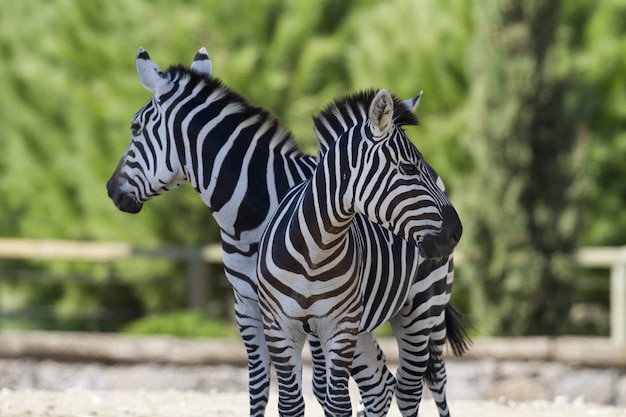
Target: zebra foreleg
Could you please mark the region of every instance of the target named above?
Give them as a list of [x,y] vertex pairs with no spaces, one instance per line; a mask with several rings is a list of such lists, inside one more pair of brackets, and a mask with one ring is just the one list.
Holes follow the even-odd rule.
[[236,300],[235,307],[237,323],[247,352],[248,362],[248,377],[250,417],[263,417],[268,402],[270,385],[270,357],[263,331],[263,323],[258,319],[261,315],[257,302],[245,304],[248,299],[241,297],[235,292]]
[[350,331],[340,330],[329,339],[320,336],[320,340],[322,344],[326,361],[326,391],[325,400],[323,408],[326,416],[341,417],[351,417],[352,413],[351,402],[349,392],[349,379],[357,341],[356,330]]
[[301,379],[302,375],[302,368],[300,354],[298,350],[298,355],[283,355],[272,356],[277,375],[279,390],[278,409],[280,417],[303,417],[305,406],[302,391]]
[[273,365],[276,371],[279,391],[278,406],[279,415],[282,417],[304,417],[304,412],[305,406],[302,391],[302,349],[306,339],[306,334],[298,331],[286,331],[279,325],[280,320],[268,319],[271,316],[267,315],[264,318],[265,338]]
[[312,382],[313,392],[320,405],[323,407],[324,405],[326,393],[326,365],[324,353],[319,340],[315,335],[309,334],[308,336],[309,346],[311,354],[312,364]]
[[395,389],[395,379],[393,375],[386,366],[384,355],[373,333],[363,333],[358,336],[356,351],[353,361],[351,374],[358,386],[365,410],[365,417],[381,416],[385,416],[389,410]]

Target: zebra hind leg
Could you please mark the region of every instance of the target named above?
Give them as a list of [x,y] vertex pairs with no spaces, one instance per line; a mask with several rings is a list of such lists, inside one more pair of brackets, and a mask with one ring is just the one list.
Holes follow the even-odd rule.
[[425,377],[428,388],[432,393],[438,409],[440,417],[446,417],[450,416],[449,410],[446,397],[446,388],[447,378],[445,364],[442,355],[443,350],[446,340],[447,340],[454,355],[458,357],[462,356],[469,347],[471,342],[464,328],[466,321],[460,312],[449,302],[445,307],[444,319],[433,329],[429,345],[430,355],[427,371]]
[[411,315],[397,314],[390,321],[398,343],[398,368],[396,374],[396,401],[403,417],[417,417],[423,391],[423,380],[428,368],[428,363],[430,358],[429,339],[429,332],[425,331],[422,322],[411,320]]
[[414,352],[406,353],[400,353],[401,356],[405,354],[405,358],[400,357],[398,368],[396,375],[396,400],[402,416],[407,417],[416,417],[418,413],[423,391],[423,380],[429,358],[429,349],[425,345],[424,348]]
[[395,378],[386,365],[384,355],[373,333],[365,333],[358,336],[356,351],[353,361],[351,375],[355,380],[359,388],[364,410],[359,410],[359,415],[363,415],[367,417],[380,416],[385,416],[389,410],[395,389]]
[[278,412],[281,417],[304,417],[305,406],[302,391],[302,350],[307,337],[300,327],[300,323],[291,320],[278,313],[272,311],[271,306],[264,305],[261,298],[260,306],[263,319],[265,340],[273,366],[275,370],[278,384]]
[[[447,378],[445,364],[442,355],[442,348],[445,341],[443,338],[439,341],[433,340],[436,339],[437,332],[435,332],[429,343],[429,358],[425,375],[425,380],[428,387],[431,392],[437,407],[438,411],[440,417],[450,417],[446,394],[446,388]],[[443,333],[445,336],[445,328]]]

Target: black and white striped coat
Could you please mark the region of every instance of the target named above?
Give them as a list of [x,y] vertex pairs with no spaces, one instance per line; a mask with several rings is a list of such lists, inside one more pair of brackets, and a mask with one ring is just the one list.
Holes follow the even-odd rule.
[[[144,202],[186,182],[192,185],[212,212],[221,230],[225,273],[234,290],[236,319],[248,354],[250,406],[250,416],[263,416],[268,399],[270,379],[270,359],[265,342],[257,295],[256,262],[260,237],[270,216],[289,189],[312,175],[316,161],[299,150],[290,133],[279,126],[278,120],[262,109],[251,105],[211,75],[211,62],[205,50],[201,49],[190,68],[172,66],[165,73],[152,61],[145,50],[140,49],[135,60],[140,81],[154,96],[134,117],[131,124],[132,141],[107,184],[108,194],[120,210],[135,213],[141,210]],[[374,338],[364,359],[363,374],[370,381],[385,377],[393,382],[393,378],[381,362],[376,360],[380,350]],[[322,354],[318,341],[313,338],[310,346],[314,357]],[[375,384],[370,391],[364,391],[364,398],[381,396]],[[325,392],[324,382],[315,385],[318,392]],[[367,404],[381,401],[370,400]]]
[[[399,313],[390,320],[398,342],[400,366],[398,370],[395,393],[403,416],[416,416],[421,397],[423,375],[437,405],[440,417],[450,416],[445,391],[447,379],[442,353],[447,340],[454,354],[459,357],[468,349],[470,342],[463,326],[467,320],[449,303],[454,277],[454,266],[452,256],[434,260],[420,260],[416,279],[406,303]],[[395,383],[386,375],[387,369],[379,363],[379,369],[371,366],[374,357],[381,357],[382,352],[371,352],[369,357],[363,354],[365,343],[359,342],[353,362],[352,374],[358,382],[359,387],[367,386],[361,393],[367,415],[384,415],[389,406],[392,389],[384,392],[385,383]],[[350,100],[341,100],[329,107],[315,119],[315,129],[321,155],[351,127],[366,122],[368,117],[362,105],[357,109]],[[326,386],[326,369],[320,367],[321,359],[313,362],[318,401],[323,402],[325,397],[322,393]],[[435,171],[424,160],[424,164],[440,189],[445,193],[445,185]],[[403,103],[413,114],[419,104],[421,94]],[[359,339],[370,339],[370,334],[360,334]],[[433,295],[438,296],[425,303]],[[379,393],[374,388],[377,384]]]
[[204,48],[199,51],[191,67],[173,66],[164,72],[152,61],[146,51],[140,48],[136,58],[137,70],[141,82],[154,96],[134,117],[131,124],[132,141],[107,184],[109,196],[120,210],[135,213],[141,210],[144,202],[186,182],[193,186],[220,226],[225,273],[234,290],[236,318],[248,355],[250,407],[250,416],[263,417],[269,396],[270,374],[270,359],[265,342],[257,295],[256,265],[259,241],[269,217],[289,189],[312,175],[316,162],[314,157],[301,153],[291,134],[280,126],[278,120],[265,110],[251,105],[212,75],[211,62]]
[[[419,349],[416,362],[409,359],[400,362],[398,389],[415,386],[418,405],[422,378],[426,372],[430,350],[429,336],[444,314],[449,298],[446,272],[441,279],[418,281],[419,258],[440,259],[450,256],[461,235],[461,222],[445,193],[437,183],[438,178],[402,130],[402,125],[418,123],[413,113],[385,89],[375,94],[371,91],[346,98],[331,105],[316,121],[317,134],[326,129],[324,122],[336,121],[346,129],[334,142],[320,135],[320,157],[313,177],[292,189],[283,200],[271,220],[261,241],[258,266],[259,298],[268,347],[277,372],[279,384],[279,413],[284,416],[301,416],[304,412],[301,388],[301,350],[308,334],[315,334],[320,340],[326,360],[326,395],[323,405],[327,415],[351,415],[348,381],[360,335],[367,335],[390,318],[402,349],[405,336],[408,344]],[[402,412],[417,413],[417,406],[410,411],[399,397]],[[336,115],[351,115],[356,124],[343,124],[347,118]],[[432,314],[431,304],[435,305],[439,314]],[[417,320],[419,324],[413,333],[409,333]]]
[[[260,236],[271,214],[289,188],[313,175],[315,159],[301,153],[289,133],[280,127],[277,120],[261,108],[255,107],[211,76],[211,62],[203,47],[196,57],[190,69],[175,65],[163,73],[143,49],[139,50],[136,61],[141,82],[154,96],[134,117],[131,125],[132,141],[107,185],[109,194],[120,210],[134,213],[140,211],[144,202],[185,182],[190,182],[213,213],[221,229],[224,262],[226,274],[234,290],[236,316],[249,359],[250,416],[263,416],[269,393],[269,357],[264,338],[256,290],[256,260]],[[385,367],[381,352],[373,335],[369,335],[370,342],[359,344],[367,349],[355,358],[355,379],[360,381],[361,392],[368,416],[386,410],[393,391],[394,378]],[[325,391],[325,370],[322,351],[316,338],[310,338],[315,372],[314,388],[318,398],[323,399]]]

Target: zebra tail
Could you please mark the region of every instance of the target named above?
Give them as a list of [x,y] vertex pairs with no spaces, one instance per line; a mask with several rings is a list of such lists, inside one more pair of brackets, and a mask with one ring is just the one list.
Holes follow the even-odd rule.
[[[466,332],[464,326],[468,324],[468,319],[461,313],[449,302],[445,309],[446,338],[451,348],[453,353],[456,357],[460,357],[468,350],[472,343],[470,338]],[[431,386],[438,382],[438,371],[443,365],[442,353],[435,342],[430,341],[428,345],[429,351],[429,358],[427,363],[426,372],[424,376],[428,385]]]
[[442,352],[438,349],[436,344],[431,341],[428,345],[429,351],[429,356],[424,377],[429,387],[434,385],[438,380],[438,371],[441,367],[443,363]]
[[468,323],[467,317],[461,313],[450,303],[447,303],[445,310],[446,337],[454,355],[457,357],[461,357],[469,348],[472,344],[472,341],[466,332],[465,327]]

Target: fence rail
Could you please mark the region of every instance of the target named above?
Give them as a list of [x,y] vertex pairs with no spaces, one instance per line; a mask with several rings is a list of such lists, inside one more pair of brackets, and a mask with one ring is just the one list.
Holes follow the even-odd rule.
[[[143,257],[183,261],[188,262],[188,302],[191,307],[197,307],[202,303],[203,283],[208,273],[206,264],[218,264],[222,262],[221,248],[219,243],[196,248],[178,247],[143,248],[120,242],[98,242],[2,238],[0,242],[0,259],[39,259],[108,262],[135,257]],[[610,331],[612,340],[618,343],[626,343],[626,246],[621,247],[587,247],[579,249],[576,255],[576,260],[581,267],[589,268],[610,269]],[[463,260],[460,255],[456,261],[457,265],[462,265]]]

